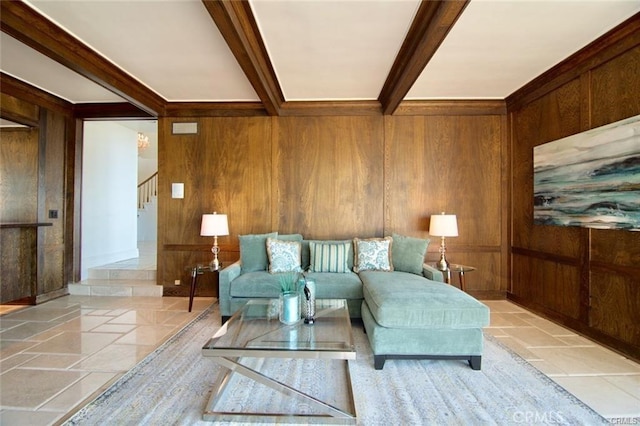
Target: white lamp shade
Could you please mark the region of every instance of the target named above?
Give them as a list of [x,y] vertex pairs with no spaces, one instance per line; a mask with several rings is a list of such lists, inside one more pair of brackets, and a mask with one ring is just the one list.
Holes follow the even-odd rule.
[[432,215],[431,218],[430,225],[429,234],[433,236],[448,237],[454,237],[458,236],[458,231],[456,215],[450,215],[443,214],[439,215]]
[[200,235],[203,236],[224,236],[229,235],[228,223],[226,214],[218,214],[214,212],[213,214],[203,214],[202,219]]

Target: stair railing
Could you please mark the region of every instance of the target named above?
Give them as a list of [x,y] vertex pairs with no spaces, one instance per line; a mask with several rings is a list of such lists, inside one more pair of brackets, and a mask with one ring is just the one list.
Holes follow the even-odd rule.
[[143,209],[145,204],[150,202],[153,196],[157,196],[157,192],[158,172],[155,173],[138,185],[138,208]]

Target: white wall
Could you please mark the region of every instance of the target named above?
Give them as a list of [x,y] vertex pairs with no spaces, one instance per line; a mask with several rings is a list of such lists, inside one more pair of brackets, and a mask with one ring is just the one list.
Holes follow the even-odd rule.
[[81,279],[86,279],[88,268],[127,259],[138,257],[137,240],[137,181],[138,177],[137,132],[114,122],[97,122],[84,122],[83,168],[82,189],[81,262]]
[[157,241],[157,198],[155,195],[148,204],[146,202],[144,208],[138,210],[138,222],[137,220],[138,241],[142,241],[146,242],[151,241]]

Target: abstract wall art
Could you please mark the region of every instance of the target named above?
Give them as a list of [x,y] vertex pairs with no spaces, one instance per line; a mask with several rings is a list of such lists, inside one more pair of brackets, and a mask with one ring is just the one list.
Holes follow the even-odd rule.
[[538,146],[534,148],[534,224],[543,225],[576,226],[603,229],[618,229],[640,231],[640,115],[620,121]]

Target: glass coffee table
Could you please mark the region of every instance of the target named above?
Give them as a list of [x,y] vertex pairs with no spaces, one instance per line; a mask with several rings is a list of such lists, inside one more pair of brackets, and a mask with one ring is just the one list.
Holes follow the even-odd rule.
[[[202,348],[202,354],[223,368],[215,383],[203,416],[205,421],[283,422],[300,421],[339,424],[356,424],[356,413],[348,361],[356,358],[350,319],[346,301],[338,299],[317,299],[316,304],[316,321],[313,325],[306,324],[301,320],[291,325],[282,324],[278,318],[278,299],[253,299],[231,317]],[[347,401],[334,402],[332,396],[321,401],[319,392],[311,392],[301,385],[311,380],[297,380],[293,383],[285,383],[278,372],[270,371],[268,361],[275,358],[284,358],[291,362],[316,362],[330,365],[332,375],[337,373],[343,380],[341,396]],[[266,407],[248,409],[246,404],[228,403],[232,398],[225,394],[234,392],[246,385],[238,385],[238,379],[247,382],[247,378],[298,401],[298,404],[273,404],[277,409],[273,412]],[[319,370],[315,366],[299,369],[300,375],[310,370],[316,376]],[[306,407],[302,412],[291,412],[292,407]],[[320,383],[321,387],[329,388],[328,381]],[[342,361],[338,367],[333,360]],[[234,372],[243,377],[235,377]]]

